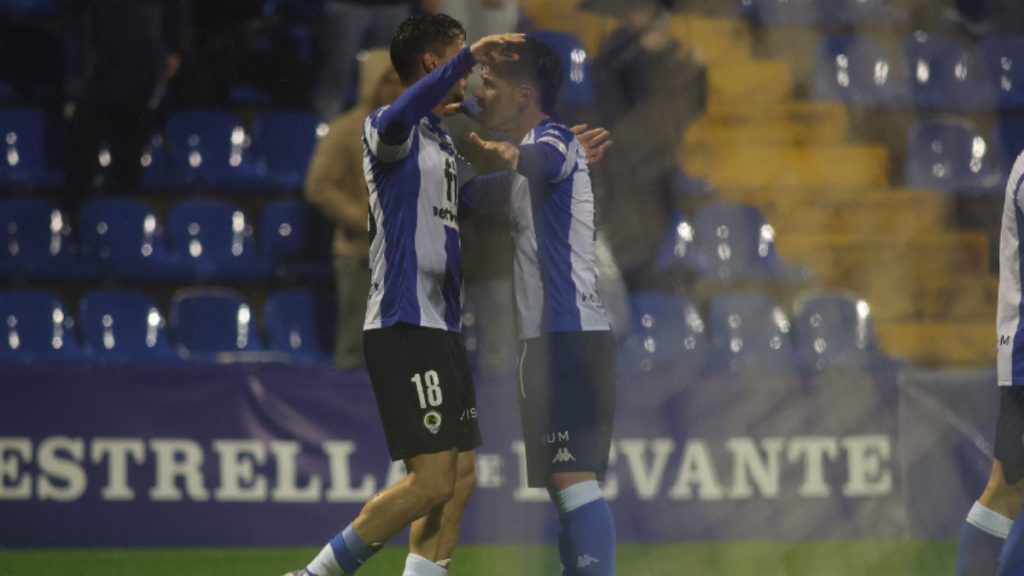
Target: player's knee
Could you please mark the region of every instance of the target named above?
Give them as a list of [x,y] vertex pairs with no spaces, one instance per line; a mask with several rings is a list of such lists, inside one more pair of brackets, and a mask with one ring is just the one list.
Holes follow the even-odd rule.
[[432,474],[418,473],[412,479],[412,483],[420,500],[420,505],[427,510],[442,506],[452,499],[455,492],[455,480],[453,475],[436,473]]

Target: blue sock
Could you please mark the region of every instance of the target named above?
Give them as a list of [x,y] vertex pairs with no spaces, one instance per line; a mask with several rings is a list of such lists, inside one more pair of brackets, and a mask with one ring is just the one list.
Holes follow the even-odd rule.
[[571,576],[571,570],[575,565],[576,555],[568,535],[564,530],[559,530],[557,534],[559,555],[562,567],[562,576]]
[[353,575],[378,549],[366,544],[350,524],[333,538],[329,542],[312,562],[306,567],[306,571],[315,576],[326,576]]
[[1010,520],[976,502],[970,511],[962,527],[957,557],[956,576],[995,576],[999,557],[1012,523]]
[[569,558],[568,573],[578,576],[611,576],[615,575],[616,549],[616,532],[614,520],[608,505],[602,496],[596,481],[589,481],[574,485],[558,493],[555,498],[560,514],[561,525],[568,538],[575,559]]
[[1003,547],[999,560],[999,569],[996,574],[999,576],[1013,576],[1024,574],[1024,542],[1021,541],[1024,536],[1024,521],[1015,522]]

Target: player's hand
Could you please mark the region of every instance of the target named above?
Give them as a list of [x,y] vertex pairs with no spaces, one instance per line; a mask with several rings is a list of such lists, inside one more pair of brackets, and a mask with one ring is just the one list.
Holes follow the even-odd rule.
[[586,152],[588,165],[592,166],[600,163],[603,158],[605,152],[613,143],[610,133],[605,129],[600,127],[588,130],[588,125],[584,124],[572,126],[571,131],[577,136],[577,140]]
[[498,156],[506,165],[509,170],[515,170],[517,169],[520,152],[518,147],[508,142],[484,140],[476,132],[472,132],[469,136],[472,142],[485,152]]
[[475,59],[479,64],[487,64],[518,59],[518,55],[507,53],[504,49],[510,45],[525,42],[525,34],[509,33],[486,36],[471,45],[470,49]]

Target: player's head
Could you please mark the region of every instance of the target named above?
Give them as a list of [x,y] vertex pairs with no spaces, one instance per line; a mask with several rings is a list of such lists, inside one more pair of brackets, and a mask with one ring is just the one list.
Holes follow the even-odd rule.
[[465,45],[466,33],[464,28],[458,20],[443,14],[419,14],[408,18],[400,25],[390,45],[390,55],[392,63],[404,86],[409,86],[441,65],[456,54]]
[[562,64],[554,49],[547,44],[534,38],[527,37],[524,42],[511,45],[506,49],[509,53],[517,55],[519,59],[506,61],[484,66],[481,83],[476,92],[476,96],[482,109],[480,120],[485,127],[498,130],[507,130],[514,124],[518,116],[529,110],[539,111],[546,115],[553,113],[563,78]]

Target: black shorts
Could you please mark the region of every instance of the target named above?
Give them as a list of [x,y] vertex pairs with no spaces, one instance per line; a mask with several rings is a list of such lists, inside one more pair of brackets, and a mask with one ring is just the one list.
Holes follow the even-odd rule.
[[523,342],[519,374],[519,402],[526,453],[528,485],[532,487],[546,487],[551,474],[561,472],[594,472],[602,481],[607,469],[615,404],[616,346],[611,331],[552,333]]
[[396,461],[419,455],[455,449],[465,451],[476,449],[481,442],[478,424],[475,391],[465,349],[460,335],[443,330],[403,324],[363,332],[366,361],[391,458]]
[[1007,485],[1014,485],[1024,479],[1024,387],[1010,386],[1000,388],[1000,408],[997,425],[995,448],[995,458],[1001,463]]

